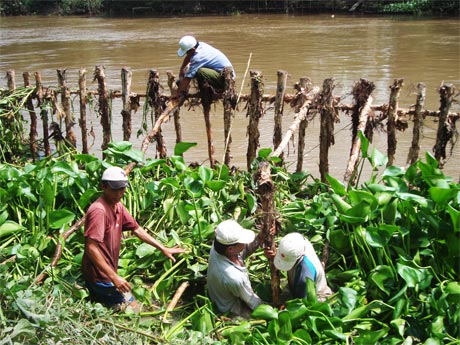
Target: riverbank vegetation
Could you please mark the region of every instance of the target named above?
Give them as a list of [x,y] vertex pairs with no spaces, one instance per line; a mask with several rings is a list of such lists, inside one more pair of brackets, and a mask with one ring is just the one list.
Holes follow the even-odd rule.
[[371,1],[357,0],[261,0],[237,1],[219,0],[215,1],[191,0],[186,1],[142,0],[52,0],[45,1],[41,0],[0,0],[0,15],[86,15],[109,16],[169,16],[210,15],[214,14],[227,15],[234,15],[244,13],[286,13],[297,14],[320,13],[355,13],[433,15],[454,16],[459,14],[458,0],[375,0]]
[[[387,159],[362,136],[362,166],[370,165],[375,173],[366,181],[357,181],[356,186],[346,186],[332,176],[328,176],[328,184],[321,183],[306,172],[290,173],[269,159],[270,149],[260,149],[251,171],[241,171],[217,164],[213,169],[203,166],[188,166],[182,157],[195,143],[178,143],[171,158],[147,159],[128,142],[110,143],[103,160],[68,148],[35,162],[23,154],[15,158],[0,156],[0,337],[2,344],[110,343],[193,344],[317,344],[343,343],[366,344],[459,344],[460,332],[460,184],[442,173],[431,153],[407,168],[386,165]],[[307,299],[288,300],[284,310],[268,304],[257,309],[250,320],[231,319],[217,314],[206,293],[206,266],[215,226],[223,219],[234,218],[247,228],[256,229],[263,219],[258,203],[258,187],[253,177],[259,162],[268,160],[271,164],[271,173],[275,188],[274,199],[280,236],[296,230],[310,239],[318,253],[327,245],[326,274],[334,295],[325,302],[318,302],[312,292]],[[99,194],[99,180],[104,169],[110,165],[124,166],[133,161],[138,163],[130,174],[130,185],[123,200],[128,209],[151,234],[168,246],[179,245],[187,249],[173,264],[156,250],[132,237],[124,238],[118,271],[133,284],[133,294],[145,305],[140,315],[127,310],[118,314],[87,301],[80,272],[84,241],[83,230],[78,227],[66,240],[63,236],[81,220],[88,206]],[[28,88],[10,95],[4,94],[0,103],[0,128],[3,137],[23,142],[15,144],[5,140],[0,144],[2,153],[27,145],[25,125],[17,126]],[[271,296],[267,260],[259,250],[247,263],[253,285],[258,294],[270,304]],[[177,305],[170,304],[176,292],[184,284],[188,284]],[[56,257],[58,245],[63,247],[60,257]],[[287,280],[282,277],[283,292]]]

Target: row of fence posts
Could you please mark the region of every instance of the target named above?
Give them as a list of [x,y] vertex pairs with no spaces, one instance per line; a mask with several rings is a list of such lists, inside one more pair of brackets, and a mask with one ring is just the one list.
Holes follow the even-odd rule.
[[[259,121],[265,112],[264,103],[274,103],[274,125],[272,157],[279,157],[283,160],[283,151],[294,133],[298,130],[298,143],[296,171],[302,171],[306,130],[310,121],[319,113],[321,123],[319,139],[320,143],[319,166],[321,180],[326,183],[326,176],[329,172],[329,149],[334,143],[334,124],[339,120],[339,111],[351,114],[352,124],[352,136],[350,154],[344,178],[346,183],[353,183],[360,152],[361,144],[358,132],[363,133],[372,143],[373,129],[386,119],[388,166],[393,164],[397,146],[396,130],[407,128],[407,116],[413,116],[413,137],[407,160],[411,164],[418,159],[424,119],[427,115],[439,117],[434,154],[441,168],[447,156],[446,148],[455,131],[455,124],[459,117],[459,113],[449,113],[455,94],[455,87],[451,84],[442,84],[439,90],[440,96],[440,106],[439,111],[424,110],[426,89],[424,83],[419,83],[415,108],[406,110],[399,108],[399,96],[403,83],[403,79],[395,79],[390,88],[389,104],[374,105],[372,93],[375,88],[374,83],[363,78],[354,84],[352,92],[354,104],[341,104],[340,99],[333,94],[335,83],[334,78],[325,79],[321,88],[312,84],[309,78],[302,78],[294,86],[296,94],[286,94],[286,86],[288,75],[287,71],[278,71],[276,95],[263,95],[263,74],[258,71],[250,71],[250,93],[246,95],[238,95],[237,103],[246,100],[248,123],[247,131],[248,143],[246,158],[248,170],[256,157],[259,146]],[[79,87],[77,91],[71,91],[67,85],[65,69],[57,69],[58,89],[47,88],[42,85],[40,72],[35,73],[35,91],[26,102],[31,121],[29,141],[32,157],[37,158],[37,119],[33,99],[40,111],[43,127],[43,142],[45,155],[50,155],[48,112],[50,108],[41,106],[46,102],[51,102],[53,112],[63,111],[65,126],[65,141],[75,147],[77,139],[74,130],[75,121],[71,105],[71,94],[77,94],[79,98],[80,117],[78,122],[81,130],[82,152],[88,154],[86,112],[89,96],[97,95],[98,103],[97,109],[102,127],[102,150],[106,149],[111,139],[111,99],[122,97],[123,140],[129,141],[132,129],[132,116],[140,106],[140,101],[142,97],[154,113],[156,120],[167,111],[172,112],[167,115],[173,117],[177,142],[182,141],[179,107],[168,109],[167,104],[176,92],[175,75],[167,71],[170,96],[163,94],[158,71],[153,69],[149,73],[146,93],[142,95],[131,92],[132,71],[124,66],[121,71],[122,92],[108,89],[103,66],[95,66],[94,79],[98,85],[96,92],[87,90],[85,68],[79,71]],[[224,72],[225,80],[225,91],[217,96],[223,101],[225,157],[224,162],[228,167],[231,163],[232,124],[235,108],[235,82],[231,77],[231,71],[227,68]],[[212,168],[215,164],[213,138],[210,117],[210,109],[214,96],[209,89],[188,95],[188,101],[202,104],[206,128],[209,161]],[[282,119],[286,102],[293,108],[295,113],[294,120],[283,137]],[[166,157],[166,146],[162,135],[161,124],[153,136],[157,144],[157,155],[162,158]],[[16,87],[14,71],[10,69],[7,73],[8,88],[13,91]],[[24,86],[31,86],[30,72],[23,73]],[[141,149],[145,152],[149,143],[144,143]],[[56,99],[60,93],[61,107]]]

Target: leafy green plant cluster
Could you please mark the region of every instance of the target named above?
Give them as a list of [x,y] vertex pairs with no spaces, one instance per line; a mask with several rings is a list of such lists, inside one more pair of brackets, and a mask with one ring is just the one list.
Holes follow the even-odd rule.
[[395,3],[387,4],[383,6],[383,12],[398,13],[404,13],[419,14],[430,11],[432,7],[432,0],[409,0],[411,1],[399,2]]
[[[368,151],[369,143],[361,136],[363,163],[372,165],[376,173],[359,187],[347,187],[330,175],[326,186],[305,173],[292,174],[274,164],[271,173],[276,186],[274,197],[281,229],[279,236],[296,230],[308,237],[319,252],[328,243],[329,249],[326,273],[334,295],[324,302],[316,301],[313,282],[308,283],[309,294],[306,299],[286,300],[284,309],[266,304],[255,310],[250,320],[231,319],[218,315],[207,296],[205,287],[207,262],[215,225],[223,219],[235,218],[245,227],[254,229],[258,223],[257,186],[250,172],[230,170],[226,165],[190,167],[185,164],[183,156],[194,143],[176,144],[174,155],[167,159],[146,159],[127,142],[112,143],[107,150],[105,161],[82,154],[53,157],[19,167],[5,163],[0,166],[0,337],[8,343],[78,343],[245,344],[329,344],[334,343],[379,344],[459,344],[460,306],[459,262],[460,256],[460,185],[444,175],[430,154],[407,169],[389,167],[377,175],[377,168],[386,163],[386,158],[376,150]],[[146,306],[139,315],[130,312],[115,314],[99,305],[87,302],[80,274],[83,240],[82,230],[75,231],[65,242],[59,237],[84,215],[84,211],[99,194],[99,178],[107,165],[123,166],[132,161],[139,163],[130,174],[130,184],[123,201],[132,214],[157,238],[168,246],[179,245],[188,249],[174,264],[152,247],[142,244],[135,238],[127,237],[122,246],[119,272],[133,283],[133,295]],[[260,296],[269,303],[271,295],[267,260],[259,250],[247,263],[253,285]],[[173,311],[166,308],[175,292],[184,281],[190,285]],[[55,267],[50,266],[58,240],[63,246],[62,256]],[[270,150],[260,150],[258,161],[269,159]],[[46,278],[40,285],[34,280],[43,272]]]

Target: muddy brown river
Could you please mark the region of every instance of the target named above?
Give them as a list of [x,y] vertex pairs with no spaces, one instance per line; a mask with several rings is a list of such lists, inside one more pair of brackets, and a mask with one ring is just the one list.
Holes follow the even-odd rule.
[[[456,19],[417,19],[406,17],[382,17],[344,16],[332,13],[320,15],[242,15],[223,17],[159,18],[9,17],[0,19],[0,72],[4,77],[8,69],[16,70],[16,85],[22,85],[22,72],[41,72],[44,86],[57,86],[56,69],[66,68],[69,87],[77,89],[79,68],[87,69],[88,88],[96,89],[97,85],[91,81],[95,65],[104,65],[109,89],[121,90],[120,72],[122,67],[127,66],[133,71],[132,92],[145,93],[148,74],[151,69],[157,69],[166,89],[166,71],[178,72],[181,60],[176,54],[180,37],[189,33],[223,51],[233,63],[237,74],[236,88],[244,93],[249,92],[249,75],[244,78],[246,69],[262,71],[264,78],[265,94],[275,94],[278,69],[289,72],[287,93],[294,93],[292,85],[306,75],[319,87],[325,78],[334,77],[336,81],[335,95],[342,97],[343,102],[351,101],[352,85],[362,77],[375,83],[374,104],[388,103],[389,87],[395,78],[404,78],[404,85],[400,97],[400,108],[407,108],[415,103],[417,83],[425,82],[427,92],[425,109],[439,110],[439,94],[437,90],[442,82],[451,83],[460,89],[460,22]],[[197,146],[185,153],[186,162],[196,161],[207,164],[206,134],[201,108],[190,109],[182,108],[181,115],[184,141],[197,142]],[[344,175],[351,145],[350,121],[344,114],[336,126],[336,144],[330,149],[330,172],[340,179]],[[243,104],[241,104],[233,122],[232,164],[246,168],[247,129],[248,122]],[[308,126],[303,168],[318,178],[319,150],[319,117]],[[211,111],[217,161],[223,161],[223,131],[222,108],[218,103]],[[268,106],[260,123],[261,147],[271,147],[273,132],[273,108]],[[405,166],[412,137],[412,127],[398,134],[396,165]],[[437,125],[432,119],[426,119],[421,152],[432,151]],[[457,143],[444,169],[446,174],[459,180],[460,148]],[[121,115],[121,101],[113,102],[113,141],[122,140]],[[98,117],[94,111],[89,111],[88,118],[98,137],[91,148],[94,154],[101,155],[100,140],[102,134]],[[132,140],[134,148],[140,148],[143,137],[135,137],[142,120],[142,109],[134,115]],[[175,137],[173,124],[169,122],[162,127],[169,153],[173,152]],[[386,134],[375,134],[372,146],[386,153]],[[286,104],[283,131],[286,131],[293,118],[294,112]],[[296,159],[296,139],[285,151],[289,163]],[[450,111],[460,112],[458,104],[454,104]],[[6,87],[6,79],[1,77],[0,87]],[[156,148],[152,143],[150,152]],[[78,99],[73,102],[78,107]]]

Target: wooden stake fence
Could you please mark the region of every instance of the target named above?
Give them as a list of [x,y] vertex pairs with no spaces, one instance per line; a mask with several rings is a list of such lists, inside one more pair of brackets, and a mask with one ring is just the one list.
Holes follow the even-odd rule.
[[[274,96],[263,94],[263,74],[258,71],[250,71],[251,83],[251,93],[239,96],[238,101],[247,102],[248,126],[247,130],[248,144],[246,159],[249,170],[260,145],[259,120],[265,113],[264,103],[275,103],[275,123],[273,136],[274,150],[272,155],[284,159],[284,153],[295,132],[299,132],[297,152],[297,172],[302,170],[304,151],[304,140],[308,123],[319,112],[321,116],[319,167],[322,182],[326,182],[325,176],[329,173],[328,157],[330,148],[334,143],[334,124],[339,118],[339,112],[351,113],[352,123],[352,137],[350,155],[343,180],[353,185],[360,154],[360,141],[358,131],[363,133],[372,142],[373,127],[387,120],[389,166],[393,163],[396,150],[396,130],[405,126],[404,122],[413,116],[414,122],[412,145],[406,161],[413,163],[418,159],[423,122],[426,115],[440,118],[433,152],[441,167],[445,164],[448,154],[446,150],[449,141],[453,144],[456,121],[460,118],[459,113],[451,113],[450,109],[456,94],[454,85],[442,85],[440,89],[440,111],[432,111],[424,110],[425,88],[423,84],[419,84],[417,100],[415,109],[403,109],[399,107],[399,96],[403,83],[403,79],[396,79],[390,89],[389,105],[373,105],[373,92],[375,87],[372,82],[362,79],[355,84],[352,92],[354,99],[354,104],[340,104],[338,98],[333,96],[334,84],[333,78],[325,79],[321,93],[319,87],[313,87],[309,78],[303,78],[294,86],[296,94],[286,93],[287,71],[279,71],[277,90]],[[122,97],[123,140],[130,140],[132,128],[131,115],[139,109],[141,97],[153,109],[156,125],[154,137],[147,136],[146,140],[157,142],[157,152],[160,157],[166,157],[166,145],[161,134],[161,124],[167,121],[170,116],[174,116],[177,143],[182,140],[179,108],[169,101],[176,89],[175,76],[168,71],[168,84],[171,96],[163,94],[159,73],[151,69],[145,94],[136,94],[131,92],[132,74],[128,67],[123,67],[121,75],[122,83],[122,91],[108,90],[103,66],[95,66],[94,79],[98,83],[97,91],[88,91],[86,85],[86,69],[79,70],[79,89],[75,91],[69,90],[65,74],[66,70],[57,70],[59,88],[55,90],[42,86],[40,73],[35,73],[36,89],[32,97],[37,100],[35,108],[31,97],[26,104],[31,126],[29,138],[32,159],[37,158],[37,120],[35,109],[39,109],[43,125],[43,143],[45,156],[51,154],[48,119],[50,108],[45,106],[48,102],[55,113],[63,112],[66,126],[66,140],[73,146],[77,145],[73,129],[74,122],[69,101],[71,93],[79,95],[80,115],[79,124],[82,136],[82,151],[86,154],[89,150],[87,139],[89,135],[86,120],[87,99],[91,95],[97,96],[97,108],[102,127],[102,150],[106,149],[111,139],[111,102],[117,98]],[[224,102],[224,139],[225,151],[224,164],[231,165],[231,123],[236,106],[235,101],[234,82],[227,73],[225,92],[216,96]],[[204,90],[197,94],[188,96],[188,100],[198,104],[200,100],[203,107],[208,143],[208,154],[211,167],[215,164],[212,126],[209,115],[211,103],[216,101]],[[282,119],[285,103],[289,103],[295,112],[293,122],[282,137]],[[16,88],[14,71],[8,71],[6,76],[9,90]],[[25,87],[30,85],[30,73],[23,73]],[[61,94],[61,103],[57,101],[57,94]],[[168,111],[168,116],[161,116],[164,111]],[[141,151],[147,146],[144,141]],[[378,111],[381,115],[375,116]]]

